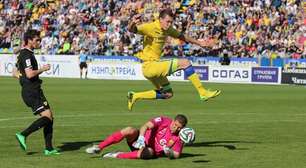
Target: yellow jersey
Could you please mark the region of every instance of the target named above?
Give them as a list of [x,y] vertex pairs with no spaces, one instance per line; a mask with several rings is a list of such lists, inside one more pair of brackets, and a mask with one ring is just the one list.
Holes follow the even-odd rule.
[[134,55],[143,61],[156,61],[160,60],[160,59],[166,39],[167,35],[172,37],[177,38],[180,36],[180,32],[175,29],[171,26],[169,29],[165,30],[162,29],[160,25],[160,20],[155,20],[157,21],[142,24],[138,26],[137,27],[137,34],[140,34],[144,36],[143,46],[143,50]]

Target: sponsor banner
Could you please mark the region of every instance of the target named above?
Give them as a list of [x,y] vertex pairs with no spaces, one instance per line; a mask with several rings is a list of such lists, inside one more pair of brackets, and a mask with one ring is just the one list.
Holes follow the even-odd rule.
[[36,58],[38,62],[39,65],[41,66],[45,64],[49,64],[51,65],[51,69],[49,71],[45,72],[40,75],[42,77],[55,77],[74,78],[79,78],[80,73],[79,66],[79,61],[77,56],[63,55],[37,55]]
[[[201,81],[208,81],[208,66],[194,66],[194,71],[198,74]],[[186,74],[184,77],[185,80],[188,80]]]
[[302,68],[306,68],[306,61],[305,57],[304,59],[293,59],[288,58],[284,59],[285,68],[286,67],[291,67]]
[[281,83],[284,84],[293,84],[302,85],[306,85],[306,68],[287,68],[289,69],[284,69],[282,72],[282,76]]
[[183,81],[184,79],[184,71],[182,70],[180,71],[178,71],[174,73],[167,77],[170,81]]
[[[256,58],[242,58],[230,57],[231,63],[230,61],[230,66],[244,67],[257,66],[258,66],[258,59]],[[220,66],[220,57],[191,57],[191,61],[192,61],[194,65],[207,65]]]
[[[141,64],[139,63],[135,63],[129,62],[131,63],[121,62],[117,62],[99,61],[101,62],[96,62],[88,65],[88,78],[99,79],[108,79],[129,80],[145,80],[145,77],[143,76]],[[170,81],[183,81],[184,79],[184,72],[182,71],[178,71],[174,73],[167,77]]]
[[0,55],[0,76],[12,76],[12,71],[15,66],[16,60],[16,56],[14,55]]
[[89,56],[89,59],[92,61],[96,61],[100,62],[98,61],[107,62],[140,62],[140,61],[137,57],[131,56]]
[[208,78],[210,82],[226,82],[233,83],[250,83],[251,81],[251,68],[247,67],[240,67],[222,66],[210,66],[209,69]]
[[143,80],[145,79],[142,74],[141,68],[141,64],[137,63],[126,63],[122,62],[122,63],[117,62],[109,63],[111,62],[106,62],[100,61],[102,62],[93,63],[88,65],[88,78],[99,79],[112,79],[131,80]]
[[[51,69],[49,71],[45,72],[40,75],[42,77],[57,77],[74,78],[78,78],[79,76],[79,72],[78,57],[74,56],[60,55],[53,56],[55,55],[37,55],[36,58],[39,66],[41,66],[45,64],[49,64],[51,65]],[[16,60],[16,56],[12,55],[1,55],[0,58],[0,75],[7,76],[11,76],[12,74],[12,70],[15,66]]]
[[269,83],[279,83],[280,81],[279,79],[280,75],[279,68],[261,67],[253,67],[252,70],[252,82]]

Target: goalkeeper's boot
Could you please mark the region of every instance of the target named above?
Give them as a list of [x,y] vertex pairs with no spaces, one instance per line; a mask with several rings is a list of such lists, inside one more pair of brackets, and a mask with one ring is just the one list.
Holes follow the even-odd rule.
[[105,153],[107,154],[103,155],[103,158],[117,158],[117,156],[121,153],[123,152],[111,152],[109,153]]
[[60,155],[60,152],[54,149],[50,151],[46,149],[45,148],[44,153],[46,156],[56,155]]
[[88,148],[84,151],[86,151],[86,153],[91,154],[99,154],[101,150],[98,145],[93,145],[93,146]]
[[219,90],[212,91],[208,90],[207,90],[205,95],[200,95],[200,99],[204,101],[206,101],[219,95],[220,95],[221,91]]
[[25,151],[27,149],[26,142],[26,137],[24,136],[20,133],[16,133],[16,138],[19,143],[20,147]]
[[136,93],[132,91],[129,91],[127,96],[128,102],[128,110],[131,111],[135,102],[136,102],[136,99],[134,95]]

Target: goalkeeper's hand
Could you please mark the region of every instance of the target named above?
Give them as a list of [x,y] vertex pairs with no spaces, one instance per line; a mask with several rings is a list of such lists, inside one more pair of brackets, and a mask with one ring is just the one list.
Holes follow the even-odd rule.
[[163,149],[164,152],[167,156],[169,154],[172,149],[165,145],[164,144]]
[[171,159],[172,159],[176,158],[174,156],[174,151],[169,147],[165,145],[163,147],[164,154]]
[[145,137],[141,135],[140,135],[137,140],[138,141],[134,142],[132,146],[135,148],[140,149],[145,147]]

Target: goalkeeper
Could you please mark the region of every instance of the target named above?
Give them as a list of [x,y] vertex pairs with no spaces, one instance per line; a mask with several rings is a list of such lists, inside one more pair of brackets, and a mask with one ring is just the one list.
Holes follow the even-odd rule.
[[186,116],[179,114],[173,119],[162,116],[154,118],[149,121],[142,126],[139,130],[131,127],[127,127],[119,131],[115,132],[109,136],[103,141],[98,145],[94,145],[86,149],[86,152],[90,154],[95,154],[99,153],[103,150],[108,146],[118,143],[125,138],[131,150],[130,152],[115,152],[107,153],[102,157],[107,158],[134,159],[152,159],[157,157],[166,156],[172,159],[179,158],[183,148],[183,143],[179,136],[179,131],[186,126],[187,122]]

